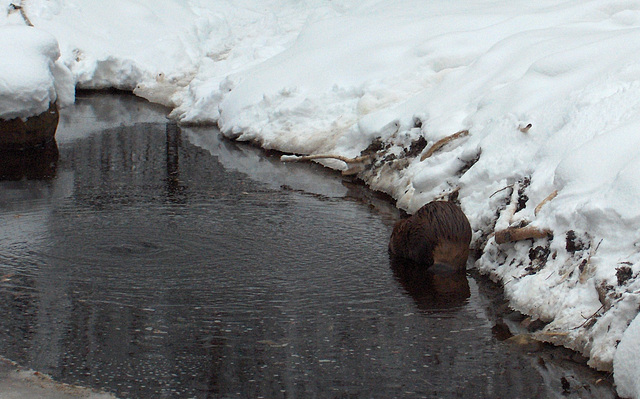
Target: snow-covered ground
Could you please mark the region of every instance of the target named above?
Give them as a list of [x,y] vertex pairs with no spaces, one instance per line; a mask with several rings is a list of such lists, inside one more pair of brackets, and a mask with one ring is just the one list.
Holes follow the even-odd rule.
[[[640,320],[637,316],[640,303],[640,155],[640,0],[569,0],[565,1],[483,0],[453,1],[441,0],[260,0],[222,1],[189,0],[25,0],[20,3],[35,29],[4,26],[25,24],[10,0],[0,0],[0,117],[33,115],[51,95],[53,86],[64,104],[73,85],[84,88],[118,87],[172,108],[171,116],[185,124],[217,123],[224,135],[282,151],[303,154],[329,153],[350,157],[372,153],[373,161],[360,175],[369,185],[398,199],[398,206],[412,212],[428,201],[455,191],[474,228],[474,245],[482,254],[475,267],[501,281],[514,307],[550,323],[535,337],[572,348],[588,356],[593,367],[613,371],[620,395],[640,398]],[[498,244],[493,232],[524,225],[553,232],[552,237]],[[430,151],[436,140],[465,131],[435,152]],[[322,162],[339,170],[346,166],[335,160]],[[57,39],[61,55],[57,56],[51,37]]]

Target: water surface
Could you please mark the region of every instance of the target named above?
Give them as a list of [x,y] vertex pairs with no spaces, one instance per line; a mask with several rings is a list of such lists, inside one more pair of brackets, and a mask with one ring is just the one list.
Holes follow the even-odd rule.
[[[123,398],[390,398],[394,397],[483,398],[613,397],[610,385],[595,382],[602,377],[552,351],[528,355],[499,340],[495,330],[503,302],[494,286],[471,274],[454,281],[426,281],[417,285],[414,279],[392,272],[385,247],[398,213],[390,202],[316,165],[284,164],[256,149],[223,140],[211,129],[181,129],[164,119],[165,110],[128,96],[85,95],[76,106],[63,110],[58,136],[58,152],[36,174],[10,173],[0,184],[0,339],[0,354],[61,381],[108,390]],[[433,290],[448,290],[446,301]]]

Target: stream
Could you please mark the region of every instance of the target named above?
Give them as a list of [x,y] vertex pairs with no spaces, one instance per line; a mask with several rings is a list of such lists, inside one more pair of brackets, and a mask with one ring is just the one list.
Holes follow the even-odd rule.
[[76,105],[62,110],[56,145],[26,159],[1,159],[0,173],[0,355],[66,383],[104,390],[122,398],[382,398],[405,397],[454,398],[615,398],[609,377],[588,368],[569,351],[545,346],[533,353],[505,341],[504,325],[517,327],[521,317],[508,310],[498,286],[473,272],[442,285],[436,281],[416,281],[392,271],[386,246],[394,223],[400,217],[391,200],[316,164],[283,164],[278,155],[221,138],[214,128],[179,127],[165,118],[166,109],[125,94],[79,93]]

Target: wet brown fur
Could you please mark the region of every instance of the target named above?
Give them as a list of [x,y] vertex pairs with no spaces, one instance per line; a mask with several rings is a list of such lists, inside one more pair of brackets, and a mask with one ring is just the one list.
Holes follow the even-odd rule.
[[446,265],[456,270],[465,270],[471,238],[471,228],[467,218],[459,207],[452,202],[444,201],[434,201],[425,205],[413,215],[406,219],[396,222],[389,244],[389,252],[392,257],[410,260],[426,268],[430,267],[435,263]]

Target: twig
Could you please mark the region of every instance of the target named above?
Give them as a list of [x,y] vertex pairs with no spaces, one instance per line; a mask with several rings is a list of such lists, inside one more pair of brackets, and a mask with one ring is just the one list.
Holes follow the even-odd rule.
[[[595,253],[599,248],[603,240],[602,238],[598,243],[595,249],[594,248],[593,254],[595,254]],[[591,254],[590,255],[591,257]]]
[[421,156],[420,161],[423,161],[433,155],[437,151],[449,142],[461,137],[467,136],[470,132],[467,130],[463,130],[443,138],[437,141]]
[[318,159],[336,159],[344,162],[348,164],[362,163],[368,161],[371,157],[370,155],[366,155],[358,157],[353,158],[349,158],[344,156],[339,155],[323,154],[316,154],[312,155],[301,156],[291,155],[284,155],[279,159],[283,162],[297,162],[308,161]]
[[513,184],[511,184],[503,188],[496,191],[492,194],[491,194],[489,198],[491,198],[495,195],[500,192],[514,187],[515,183]]
[[527,133],[530,129],[532,126],[532,124],[530,123],[525,126],[523,126],[519,127],[519,130],[523,133]]
[[20,13],[23,19],[28,26],[32,27],[34,26],[26,14],[25,8],[24,5],[24,0],[21,0],[19,5],[18,5],[11,3],[10,6],[13,10],[18,10]]
[[547,237],[547,236],[552,234],[552,231],[547,229],[540,229],[535,227],[529,226],[518,228],[511,227],[500,231],[495,232],[495,242],[498,244],[503,244],[508,242],[512,242],[519,241],[532,238],[534,239]]
[[542,207],[548,202],[555,198],[558,194],[558,190],[554,190],[551,194],[546,197],[543,201],[538,204],[534,210],[534,215],[538,216],[537,215]]
[[571,329],[576,329],[580,328],[584,326],[590,321],[595,318],[600,311],[604,308],[604,305],[601,305],[592,315],[584,319],[586,320],[578,326]]

